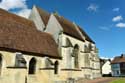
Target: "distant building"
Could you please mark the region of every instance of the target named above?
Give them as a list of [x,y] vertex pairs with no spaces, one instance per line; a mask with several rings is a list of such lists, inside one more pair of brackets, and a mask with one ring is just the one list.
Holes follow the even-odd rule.
[[101,62],[101,70],[102,76],[111,76],[111,60],[109,59],[102,59],[100,60]]
[[114,58],[111,62],[112,70],[112,76],[125,76],[125,55],[122,54],[121,56],[118,56]]

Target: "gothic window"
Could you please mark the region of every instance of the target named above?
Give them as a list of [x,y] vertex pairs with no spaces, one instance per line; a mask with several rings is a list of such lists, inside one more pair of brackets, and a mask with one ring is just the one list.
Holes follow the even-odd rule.
[[73,51],[72,55],[74,58],[74,67],[77,68],[79,67],[78,58],[79,50],[79,46],[76,44],[73,49]]
[[59,62],[57,61],[55,61],[54,66],[54,74],[58,74],[58,68]]
[[54,64],[54,63],[48,58],[45,59],[45,64],[46,68],[52,68]]
[[29,72],[27,73],[31,74],[35,74],[36,68],[36,59],[34,58],[32,58],[29,63]]
[[22,54],[20,53],[16,53],[16,57],[15,64],[16,67],[26,67],[26,62]]
[[2,57],[0,55],[0,73],[1,75],[2,67]]

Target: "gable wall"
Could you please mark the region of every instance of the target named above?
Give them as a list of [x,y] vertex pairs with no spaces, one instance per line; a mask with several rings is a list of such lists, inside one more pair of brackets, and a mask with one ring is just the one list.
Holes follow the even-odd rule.
[[41,31],[44,31],[42,30],[46,27],[45,26],[42,19],[41,18],[36,7],[34,6],[29,17],[29,19],[33,21],[35,24],[37,29]]
[[47,24],[45,32],[52,34],[52,35],[54,38],[56,42],[56,43],[60,43],[58,41],[59,35],[63,30],[59,23],[53,14],[52,13],[48,22],[48,26]]
[[110,74],[111,72],[111,65],[110,61],[106,61],[106,62],[102,67],[102,74]]

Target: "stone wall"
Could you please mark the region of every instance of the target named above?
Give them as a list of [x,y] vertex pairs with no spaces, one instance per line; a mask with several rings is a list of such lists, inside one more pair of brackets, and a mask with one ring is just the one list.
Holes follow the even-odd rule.
[[[15,57],[16,53],[4,51],[0,51],[1,56],[0,54],[1,57],[2,55],[2,68],[0,78],[0,83],[55,83],[53,82],[57,80],[54,79],[58,78],[55,76],[59,74],[54,74],[54,68],[46,68],[45,65],[45,59],[47,58],[43,57],[39,57],[32,55],[27,55],[23,54],[23,56],[25,59],[27,63],[26,62],[26,67],[16,67],[15,64]],[[29,63],[32,58],[35,58],[36,60],[36,65],[35,74],[31,74],[27,73],[29,72]],[[56,60],[57,59],[52,59],[50,60],[54,63]]]

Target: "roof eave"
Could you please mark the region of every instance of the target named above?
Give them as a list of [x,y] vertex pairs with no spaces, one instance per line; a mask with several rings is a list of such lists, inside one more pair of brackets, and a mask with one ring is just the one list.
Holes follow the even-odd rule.
[[45,56],[55,59],[62,59],[61,55],[60,57],[59,54],[56,56],[54,56],[42,53],[38,53],[34,52],[24,51],[16,49],[8,48],[4,47],[0,47],[0,51],[4,51],[15,52],[20,52],[24,54],[32,55],[40,57],[45,57]]

